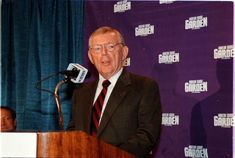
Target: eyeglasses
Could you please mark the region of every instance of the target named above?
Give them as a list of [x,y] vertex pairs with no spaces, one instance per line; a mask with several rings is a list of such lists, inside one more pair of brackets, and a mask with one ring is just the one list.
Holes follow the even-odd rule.
[[120,42],[115,44],[110,43],[101,45],[94,45],[94,47],[90,47],[89,49],[93,50],[94,53],[98,54],[102,52],[103,45],[108,52],[113,52],[116,46],[120,44],[124,44]]

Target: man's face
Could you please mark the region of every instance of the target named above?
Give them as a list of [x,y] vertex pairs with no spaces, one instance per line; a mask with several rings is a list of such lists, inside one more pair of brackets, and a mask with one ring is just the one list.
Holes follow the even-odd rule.
[[3,132],[14,131],[15,129],[15,121],[12,117],[10,112],[8,110],[2,109],[0,111],[1,122],[0,127],[0,131]]
[[123,64],[123,62],[126,58],[128,54],[128,47],[123,45],[120,38],[115,33],[111,32],[110,33],[100,34],[94,36],[90,39],[88,55],[90,60],[92,64],[94,64],[99,73],[105,78],[108,79],[111,77],[122,68]]

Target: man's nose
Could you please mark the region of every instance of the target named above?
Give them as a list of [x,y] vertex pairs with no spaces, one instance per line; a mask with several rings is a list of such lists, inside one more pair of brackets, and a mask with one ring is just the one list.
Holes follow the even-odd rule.
[[105,55],[106,53],[107,55],[108,51],[107,47],[103,45],[101,52],[101,54]]
[[6,119],[1,119],[1,125],[5,125],[6,123]]

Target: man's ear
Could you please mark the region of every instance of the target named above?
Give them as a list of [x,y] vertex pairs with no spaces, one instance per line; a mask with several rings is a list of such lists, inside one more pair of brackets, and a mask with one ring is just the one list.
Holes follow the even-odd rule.
[[126,59],[128,55],[129,49],[127,46],[124,46],[123,49],[123,60],[125,60]]

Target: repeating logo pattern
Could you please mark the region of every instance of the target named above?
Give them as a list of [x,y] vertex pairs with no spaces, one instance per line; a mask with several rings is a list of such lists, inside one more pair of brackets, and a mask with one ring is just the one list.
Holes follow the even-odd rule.
[[184,149],[185,157],[198,158],[208,158],[208,153],[207,148],[203,148],[203,146],[199,146],[191,145],[189,147],[185,147]]
[[191,17],[187,20],[185,20],[185,28],[186,30],[191,29],[193,30],[198,29],[205,27],[209,26],[208,25],[208,21],[207,17],[199,16],[195,16],[197,17]]
[[207,92],[208,90],[208,82],[206,81],[204,81],[200,79],[201,80],[189,80],[189,81],[185,83],[185,92],[188,93],[196,93]]
[[124,12],[128,10],[131,10],[131,2],[126,0],[122,0],[124,1],[119,1],[115,4],[114,5],[114,13],[119,13],[117,12],[121,13],[119,12]]
[[154,26],[149,24],[141,24],[143,25],[139,25],[139,26],[135,28],[135,36],[147,36],[153,34],[154,34]]
[[[158,158],[211,158],[232,157],[232,146],[231,141],[233,138],[232,130],[234,126],[233,102],[234,98],[233,90],[234,84],[233,80],[234,44],[233,28],[234,22],[233,11],[233,3],[229,2],[188,2],[171,0],[149,1],[134,1],[124,0],[120,1],[107,1],[103,2],[89,1],[84,3],[96,6],[102,4],[103,8],[93,11],[94,20],[88,21],[84,33],[87,38],[90,32],[98,26],[105,25],[109,25],[117,28],[123,34],[129,50],[129,56],[123,63],[128,70],[151,77],[157,81],[159,85],[162,105],[162,132],[157,151],[153,157]],[[88,12],[85,14],[92,14]]]

